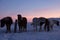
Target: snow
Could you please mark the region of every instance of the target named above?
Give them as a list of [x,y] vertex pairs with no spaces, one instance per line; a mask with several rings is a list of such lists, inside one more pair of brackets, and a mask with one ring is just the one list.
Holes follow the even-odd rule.
[[[28,31],[27,32],[17,33],[19,32],[15,33],[13,31],[14,26],[13,25],[11,26],[12,32],[13,33],[5,33],[6,29],[6,25],[4,28],[0,28],[0,40],[60,40],[60,26],[58,26],[54,25],[54,30],[53,30],[49,32],[41,31],[43,32],[37,32],[39,31],[35,32],[33,31],[33,27],[29,24],[31,23],[28,23],[27,28]],[[18,29],[17,30],[18,32]]]

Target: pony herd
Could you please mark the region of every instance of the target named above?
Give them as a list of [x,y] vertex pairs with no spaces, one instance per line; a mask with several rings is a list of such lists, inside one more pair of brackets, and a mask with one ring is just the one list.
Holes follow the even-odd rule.
[[[59,25],[59,21],[57,20],[52,20],[42,17],[39,18],[35,17],[32,19],[32,21],[31,25],[33,26],[35,32],[36,31],[38,30],[37,26],[38,27],[39,26],[39,31],[42,31],[42,26],[44,23],[44,31],[48,31],[53,30],[53,26],[55,23],[58,27]],[[19,13],[17,16],[17,18],[14,23],[14,31],[15,33],[17,29],[17,25],[18,23],[19,32],[26,32],[27,30],[27,18],[26,17],[22,17]],[[5,31],[10,33],[11,31],[11,24],[13,24],[13,21],[11,17],[5,17],[1,19],[0,20],[0,27],[3,28],[6,24],[6,28],[7,30]]]
[[14,23],[11,17],[5,17],[0,20],[0,27],[3,28],[6,24],[6,30],[7,28],[6,33],[10,32],[9,33],[12,31],[11,30],[11,24],[15,23],[14,24],[14,32],[16,32],[17,26],[18,23],[19,31],[20,32],[27,31],[27,18],[26,17],[22,17],[19,13],[17,16],[19,18],[15,20],[15,21]]
[[[54,20],[42,17],[39,18],[35,17],[34,17],[32,21],[32,22],[31,26],[32,24],[34,28],[34,31],[37,31],[38,29],[38,25],[39,27],[39,31],[43,31],[42,30],[43,27],[44,31],[48,31],[53,30],[53,28],[54,24],[58,26],[59,26],[59,21],[58,20]],[[44,27],[41,26],[44,24]]]

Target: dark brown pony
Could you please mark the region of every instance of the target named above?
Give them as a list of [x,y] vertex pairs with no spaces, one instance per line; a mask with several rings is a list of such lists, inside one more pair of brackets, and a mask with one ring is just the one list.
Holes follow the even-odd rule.
[[39,24],[40,28],[39,31],[43,30],[42,29],[42,25],[45,24],[46,24],[46,18],[44,17],[39,17]]
[[10,29],[12,22],[13,24],[13,21],[11,17],[5,17],[1,19],[0,22],[1,25],[0,26],[1,28],[5,27],[3,26],[6,25],[7,31],[5,32],[11,32],[11,27]]
[[22,31],[27,31],[27,18],[26,17],[22,17]]
[[48,19],[46,19],[45,22],[44,30],[46,31],[50,31],[50,27],[51,29],[50,24],[50,23]]
[[44,17],[38,17],[40,18],[34,17],[32,21],[32,22],[31,26],[32,24],[34,28],[34,31],[37,31],[38,27],[37,29],[38,25],[40,27],[39,30],[40,31],[42,31],[42,26],[45,22],[46,18]]
[[18,16],[18,21],[17,19],[18,22],[19,32],[23,31],[22,30],[22,23],[21,25],[22,21],[22,17],[19,13],[17,16]]
[[59,21],[58,20],[54,20],[46,19],[45,22],[44,30],[47,31],[53,30],[53,28],[54,24],[58,26],[59,26]]
[[27,30],[27,21],[26,17],[22,17],[19,13],[18,18],[18,20],[19,32],[22,32]]

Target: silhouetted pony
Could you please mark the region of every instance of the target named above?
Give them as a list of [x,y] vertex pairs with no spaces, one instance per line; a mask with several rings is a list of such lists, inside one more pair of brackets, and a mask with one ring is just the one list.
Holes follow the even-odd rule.
[[44,30],[47,31],[45,30],[49,31],[54,29],[53,28],[54,24],[58,26],[59,26],[59,21],[56,20],[46,19],[45,22]]
[[53,20],[54,23],[58,26],[59,26],[59,21],[57,20]]
[[13,21],[11,17],[5,17],[0,20],[1,25],[0,26],[1,28],[5,26],[3,25],[6,25],[7,31],[5,32],[11,32],[11,27],[10,29],[12,22],[13,24]]
[[[40,17],[40,18],[34,17],[32,21],[32,24],[31,25],[33,25],[35,31],[37,31],[37,26],[40,26],[39,31],[41,31],[42,27],[41,26],[45,23],[45,20],[46,18],[43,17]],[[36,29],[36,30],[35,29]]]
[[19,32],[26,31],[27,31],[27,21],[26,17],[22,17],[19,13],[18,18],[18,20]]
[[42,29],[42,25],[47,23],[45,22],[46,18],[44,17],[39,17],[39,27],[40,25],[39,31],[43,30]]
[[35,16],[32,20],[31,26],[32,24],[35,32],[36,31],[37,31],[38,22],[38,18],[36,17]]
[[17,19],[18,22],[19,32],[23,31],[22,30],[22,17],[19,13],[17,16],[18,16],[18,21]]
[[49,23],[50,29],[54,30],[53,29],[54,24],[58,26],[59,26],[59,21],[58,20],[54,20],[48,19],[50,23],[50,25]]
[[45,30],[46,31],[50,31],[51,26],[50,28],[50,22],[47,18],[45,21],[44,31]]
[[27,31],[27,18],[26,17],[22,17],[22,24],[21,22],[22,26],[22,31]]

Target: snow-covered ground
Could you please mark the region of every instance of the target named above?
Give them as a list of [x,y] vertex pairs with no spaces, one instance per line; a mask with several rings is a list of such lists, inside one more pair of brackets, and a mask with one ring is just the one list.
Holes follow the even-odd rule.
[[[28,23],[27,28],[28,32],[24,32],[20,33],[16,32],[18,33],[13,33],[13,31],[14,26],[13,25],[11,26],[12,32],[12,33],[5,33],[6,29],[6,27],[2,28],[0,28],[0,40],[60,40],[60,26],[58,26],[54,25],[54,30],[49,32],[43,32],[45,31],[39,32],[35,32],[34,33],[33,28],[30,24],[31,23]],[[17,30],[18,30],[18,29],[17,28]]]

